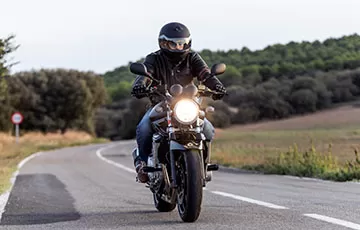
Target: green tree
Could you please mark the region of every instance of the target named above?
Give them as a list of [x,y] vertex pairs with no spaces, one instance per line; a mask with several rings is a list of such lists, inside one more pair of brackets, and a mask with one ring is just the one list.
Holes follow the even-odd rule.
[[8,92],[8,85],[6,77],[9,73],[10,67],[17,63],[9,63],[9,60],[7,59],[8,55],[16,50],[19,46],[14,45],[13,39],[16,37],[12,35],[4,39],[0,38],[0,109],[0,131],[9,131],[12,126],[10,120],[11,112],[13,112],[13,109],[10,103],[10,96]]
[[128,107],[129,108],[124,111],[120,128],[120,136],[124,139],[131,139],[135,137],[136,135],[136,129],[137,125],[140,121],[146,111],[146,106],[149,102],[147,98],[142,98],[144,99],[130,99],[128,102]]
[[118,101],[129,97],[131,90],[132,85],[130,82],[124,81],[122,81],[120,82],[109,87],[108,86],[108,91],[112,101]]
[[37,71],[21,72],[13,75],[9,80],[12,103],[16,109],[21,110],[24,114],[25,121],[22,127],[29,130],[41,130],[45,132],[51,131],[59,129],[64,133],[67,129],[71,128],[83,130],[94,134],[94,111],[104,103],[106,97],[106,93],[103,81],[100,77],[90,72],[83,72],[71,70],[59,69],[44,69]]
[[214,127],[225,128],[229,126],[230,126],[233,112],[231,111],[229,107],[225,102],[221,101],[211,101],[207,104],[210,106],[213,106],[216,112],[207,114],[207,119],[211,122]]
[[9,61],[7,58],[9,54],[17,50],[19,46],[20,45],[14,45],[14,43],[15,35],[11,35],[5,38],[0,38],[0,77],[2,77],[9,74],[9,69],[14,65],[18,63],[11,63],[11,58]]
[[316,107],[317,101],[318,100],[317,96],[314,92],[309,89],[300,89],[293,92],[290,97],[291,104],[292,104],[297,114],[305,114],[310,112],[314,112],[316,111]]
[[221,75],[218,76],[219,80],[226,86],[234,85],[238,85],[242,83],[242,76],[240,71],[235,67],[231,65],[227,65],[226,72]]
[[5,77],[0,77],[0,123],[0,131],[8,131],[11,129],[10,116],[11,116],[12,108],[9,101],[8,86]]

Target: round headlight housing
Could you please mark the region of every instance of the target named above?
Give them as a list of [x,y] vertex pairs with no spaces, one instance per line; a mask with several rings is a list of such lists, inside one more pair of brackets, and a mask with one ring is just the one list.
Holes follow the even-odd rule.
[[182,99],[175,104],[174,109],[174,116],[177,121],[183,124],[191,124],[195,122],[199,114],[199,107],[197,103],[192,100],[188,99]]

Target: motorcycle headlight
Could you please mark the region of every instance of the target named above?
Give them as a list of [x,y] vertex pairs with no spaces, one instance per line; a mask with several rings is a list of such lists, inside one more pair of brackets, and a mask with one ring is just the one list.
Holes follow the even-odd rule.
[[174,108],[174,116],[178,122],[182,123],[183,124],[191,124],[196,121],[197,118],[199,113],[199,106],[192,100],[187,99],[183,99],[176,103],[176,104]]

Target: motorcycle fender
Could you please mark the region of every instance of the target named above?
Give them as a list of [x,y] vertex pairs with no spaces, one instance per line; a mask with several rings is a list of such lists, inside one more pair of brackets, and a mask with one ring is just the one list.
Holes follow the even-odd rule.
[[173,140],[171,140],[170,143],[170,150],[186,150],[188,149],[184,147],[184,146]]

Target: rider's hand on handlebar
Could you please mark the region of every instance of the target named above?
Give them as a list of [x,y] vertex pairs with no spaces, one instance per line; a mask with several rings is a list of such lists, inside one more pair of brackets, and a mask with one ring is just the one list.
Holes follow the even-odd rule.
[[220,84],[217,84],[215,87],[214,91],[217,93],[212,95],[213,100],[219,100],[223,98],[226,93],[226,90],[224,86]]
[[136,84],[133,88],[131,92],[131,95],[134,96],[139,99],[144,97],[147,96],[148,91],[146,86],[142,84]]

